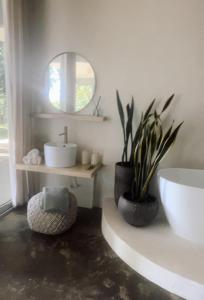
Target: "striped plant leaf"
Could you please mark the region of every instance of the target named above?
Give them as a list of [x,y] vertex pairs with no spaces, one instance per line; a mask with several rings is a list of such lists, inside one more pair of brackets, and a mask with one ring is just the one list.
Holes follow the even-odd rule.
[[118,110],[121,122],[123,134],[124,144],[122,156],[122,161],[128,162],[128,152],[129,142],[131,143],[131,147],[132,149],[133,137],[133,131],[132,126],[134,111],[134,100],[132,96],[131,104],[127,104],[126,108],[127,120],[126,122],[125,117],[125,116],[122,104],[118,90],[116,90],[116,95]]
[[122,105],[119,94],[118,90],[117,89],[116,94],[117,102],[119,114],[122,126],[124,138],[125,141],[125,120],[124,113]]
[[168,108],[172,101],[175,95],[173,93],[167,100],[164,105],[161,113],[162,113]]
[[153,99],[153,101],[151,102],[144,115],[144,119],[145,121],[148,117],[152,109],[152,107],[153,107],[156,100],[157,99]]
[[175,141],[180,128],[182,126],[183,122],[181,122],[174,130],[168,138],[165,143],[163,147],[159,153],[156,159],[156,162],[159,163],[173,144]]

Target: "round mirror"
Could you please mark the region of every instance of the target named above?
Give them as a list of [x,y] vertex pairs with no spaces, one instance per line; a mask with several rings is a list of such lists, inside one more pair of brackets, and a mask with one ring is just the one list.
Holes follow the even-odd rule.
[[79,55],[73,52],[67,52],[58,55],[52,59],[48,66],[46,74],[46,96],[49,100],[49,102],[53,107],[59,111],[70,113],[78,112],[87,106],[94,96],[95,90],[96,81],[94,71],[90,63],[86,59]]

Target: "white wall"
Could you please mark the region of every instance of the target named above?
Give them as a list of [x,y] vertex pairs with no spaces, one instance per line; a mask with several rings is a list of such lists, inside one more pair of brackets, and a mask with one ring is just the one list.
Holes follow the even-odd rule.
[[[186,121],[174,147],[163,162],[163,166],[176,166],[181,167],[204,168],[204,141],[203,137],[204,123],[203,117],[204,113],[204,22],[203,14],[204,8],[204,0],[85,0],[34,0],[32,9],[33,27],[31,38],[33,47],[34,60],[32,69],[33,79],[33,102],[36,103],[43,85],[43,72],[49,60],[58,53],[66,51],[75,51],[80,53],[92,63],[97,75],[97,85],[96,98],[101,95],[104,114],[112,119],[102,124],[77,123],[73,122],[68,124],[72,139],[81,145],[96,149],[103,152],[105,166],[98,177],[97,186],[97,205],[101,200],[103,195],[113,195],[114,171],[114,163],[120,159],[122,148],[122,133],[116,105],[115,92],[116,87],[120,92],[125,105],[133,94],[135,98],[135,105],[138,111],[144,110],[150,101],[156,96],[159,100],[164,100],[172,93],[176,93],[176,100],[171,109],[172,116],[177,121]],[[35,129],[35,135],[42,140],[55,139],[65,124],[63,120],[55,121],[44,121],[37,122]],[[91,113],[94,105],[90,104],[87,111]]]

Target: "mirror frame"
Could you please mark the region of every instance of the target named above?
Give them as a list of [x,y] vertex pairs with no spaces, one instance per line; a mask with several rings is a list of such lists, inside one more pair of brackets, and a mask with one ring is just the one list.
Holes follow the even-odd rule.
[[[54,113],[72,114],[76,114],[81,112],[87,108],[93,100],[95,96],[96,92],[97,84],[97,79],[95,69],[90,61],[85,57],[78,52],[72,51],[63,51],[65,52],[60,52],[60,53],[55,55],[52,59],[51,58],[47,64],[46,63],[44,74],[44,97],[43,97],[46,104],[47,109],[56,112]],[[56,58],[61,55],[65,54],[68,53],[74,53],[79,56],[80,56],[86,60],[90,65],[93,71],[94,76],[95,80],[95,86],[94,84],[93,94],[88,104],[82,108],[82,109],[75,112],[65,112],[56,108],[52,105],[51,104],[48,97],[46,97],[46,74],[50,63]]]

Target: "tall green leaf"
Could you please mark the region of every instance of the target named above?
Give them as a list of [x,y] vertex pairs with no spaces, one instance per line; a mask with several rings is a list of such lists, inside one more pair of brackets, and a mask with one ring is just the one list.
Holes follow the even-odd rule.
[[121,122],[124,135],[125,138],[125,120],[124,113],[122,105],[119,94],[118,90],[116,91],[117,101],[118,109]]
[[172,94],[167,100],[164,105],[161,113],[162,113],[168,108],[174,97],[174,94]]
[[146,111],[144,115],[144,120],[146,120],[147,119],[149,115],[156,100],[155,98],[150,104]]
[[[118,90],[116,90],[116,95],[118,110],[121,122],[123,134],[124,142],[124,149],[125,147],[126,140],[125,127],[125,118],[123,109],[119,94]],[[123,151],[122,157],[122,161],[124,161],[125,155],[125,148]]]
[[128,162],[128,158],[129,146],[131,142],[131,148],[130,152],[132,156],[132,152],[133,134],[133,130],[132,126],[134,110],[134,100],[132,96],[131,103],[126,105],[127,122],[125,116],[125,115],[120,97],[118,90],[116,90],[116,95],[118,110],[121,122],[123,134],[124,141],[124,145],[122,157],[122,161],[124,161]]
[[185,122],[181,122],[174,130],[168,138],[165,143],[163,147],[160,152],[159,152],[157,157],[156,160],[157,163],[161,161],[161,160],[165,155],[166,153],[170,148],[175,141],[180,128],[183,124]]

